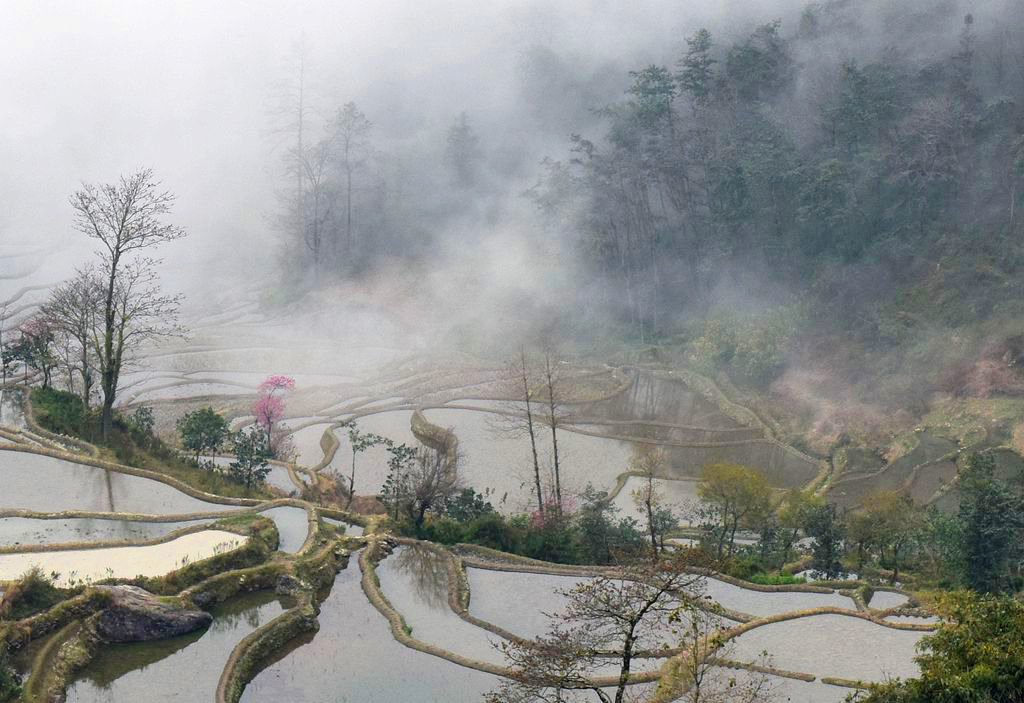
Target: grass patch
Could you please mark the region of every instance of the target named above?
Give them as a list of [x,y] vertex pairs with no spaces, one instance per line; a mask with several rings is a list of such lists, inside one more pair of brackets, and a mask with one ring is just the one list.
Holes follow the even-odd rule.
[[48,609],[81,591],[81,589],[63,589],[55,586],[52,579],[36,566],[23,575],[20,581],[6,591],[0,601],[0,616],[6,619],[19,620]]
[[783,585],[802,584],[807,583],[806,579],[802,577],[798,577],[791,574],[775,572],[776,573],[765,573],[752,575],[746,580],[759,585]]
[[227,497],[268,499],[274,497],[265,486],[249,490],[217,471],[202,467],[191,459],[183,456],[146,428],[140,428],[122,416],[116,415],[109,438],[103,440],[99,428],[99,417],[96,411],[85,409],[79,397],[73,394],[49,388],[33,388],[31,398],[35,418],[44,429],[78,438],[96,445],[100,451],[100,458],[132,467],[154,471],[179,480],[197,490]]

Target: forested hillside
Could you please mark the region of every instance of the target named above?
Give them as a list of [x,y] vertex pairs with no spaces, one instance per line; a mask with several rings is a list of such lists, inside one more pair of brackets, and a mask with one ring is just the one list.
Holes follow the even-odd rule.
[[606,134],[573,137],[571,160],[552,161],[534,195],[546,214],[574,224],[599,282],[589,293],[604,292],[601,308],[615,309],[642,341],[676,334],[694,360],[728,367],[737,382],[768,386],[804,399],[841,395],[847,401],[923,413],[933,390],[980,396],[1023,388],[1015,368],[1023,329],[1020,193],[1024,182],[1024,48],[1010,27],[1019,26],[1021,8],[999,11],[987,3],[985,18],[959,14],[955,3],[929,3],[924,11],[912,5],[842,1],[808,6],[796,28],[769,21],[735,43],[719,43],[707,30],[693,33],[675,64],[636,67],[625,100],[605,109]]
[[912,423],[931,409],[937,391],[957,397],[987,397],[1024,390],[1015,362],[1023,350],[1021,191],[1024,187],[1024,41],[1019,34],[1024,8],[1011,2],[835,0],[810,5],[789,21],[749,16],[749,27],[730,26],[724,38],[702,29],[645,53],[662,61],[628,68],[612,46],[605,64],[542,43],[523,48],[511,84],[488,86],[510,100],[505,131],[459,107],[479,96],[454,99],[448,124],[426,124],[405,106],[388,115],[349,102],[333,111],[313,107],[302,51],[293,58],[275,122],[285,138],[278,223],[287,251],[285,270],[299,288],[356,279],[362,286],[407,281],[395,298],[433,303],[427,311],[449,311],[428,325],[450,341],[500,338],[512,328],[578,342],[581,349],[614,343],[654,345],[707,371],[725,370],[740,387],[772,394],[775,409],[796,411],[828,434]]

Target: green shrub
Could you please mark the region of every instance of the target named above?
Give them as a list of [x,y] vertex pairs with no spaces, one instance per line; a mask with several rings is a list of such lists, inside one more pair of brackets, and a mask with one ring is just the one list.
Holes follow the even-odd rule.
[[31,395],[31,399],[36,417],[40,424],[51,431],[62,434],[76,436],[82,436],[87,433],[87,427],[89,416],[80,397],[74,394],[50,388],[33,388]]
[[776,572],[772,573],[752,574],[748,580],[755,584],[764,585],[782,585],[801,584],[806,583],[806,579],[789,574],[783,573]]
[[67,598],[73,591],[56,587],[51,577],[43,573],[39,567],[34,567],[25,572],[21,579],[4,594],[2,605],[3,617],[13,620],[17,620],[47,609]]
[[21,694],[21,681],[20,677],[10,665],[9,658],[6,649],[0,648],[0,701],[4,702],[17,700]]
[[425,524],[422,530],[422,538],[431,541],[449,545],[467,541],[464,532],[464,527],[458,522],[452,519],[445,517],[440,517],[429,521]]

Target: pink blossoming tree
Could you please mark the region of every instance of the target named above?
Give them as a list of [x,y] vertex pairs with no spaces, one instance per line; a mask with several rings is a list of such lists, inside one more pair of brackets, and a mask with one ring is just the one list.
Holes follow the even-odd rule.
[[274,455],[280,457],[282,448],[281,439],[275,432],[277,423],[283,418],[285,411],[285,404],[284,395],[295,388],[295,382],[293,378],[281,375],[273,375],[264,380],[258,387],[259,394],[252,406],[252,411],[256,419],[256,424],[265,432],[267,443]]

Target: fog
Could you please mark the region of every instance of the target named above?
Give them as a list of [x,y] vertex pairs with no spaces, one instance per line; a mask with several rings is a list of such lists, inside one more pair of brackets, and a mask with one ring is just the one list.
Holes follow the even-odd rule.
[[[72,232],[68,195],[82,182],[107,182],[140,166],[149,166],[178,198],[173,219],[192,233],[188,241],[160,252],[180,274],[197,280],[181,282],[185,290],[208,278],[209,272],[262,271],[273,276],[278,235],[270,224],[276,184],[280,183],[280,143],[270,114],[294,44],[304,40],[309,50],[309,85],[318,124],[345,101],[355,100],[373,123],[376,141],[397,145],[440,140],[454,115],[465,110],[495,154],[506,154],[511,179],[499,188],[513,198],[536,177],[533,168],[543,155],[563,153],[569,133],[586,128],[590,110],[620,98],[630,67],[673,58],[686,35],[699,25],[748,28],[765,17],[791,14],[796,2],[691,3],[681,13],[677,3],[649,0],[637,3],[585,2],[532,3],[514,2],[222,2],[137,3],[133,2],[6,2],[0,34],[0,164],[0,234],[4,241],[42,242],[67,248],[84,243],[82,235]],[[591,104],[564,104],[552,112],[567,119],[541,125],[531,115],[539,106],[523,104],[521,73],[524,52],[535,46],[550,47],[579,70],[598,77]],[[474,266],[493,255],[491,237],[517,237],[506,227],[472,235],[481,248],[470,257]]]
[[[165,285],[186,294],[190,305],[287,290],[329,307],[344,301],[376,305],[407,325],[413,339],[485,340],[500,350],[509,332],[527,328],[544,333],[560,323],[567,339],[600,321],[620,322],[619,279],[593,276],[579,217],[540,218],[534,201],[523,194],[543,176],[542,159],[568,160],[573,133],[601,144],[609,128],[602,108],[622,102],[633,72],[653,63],[673,68],[697,28],[711,29],[720,60],[729,44],[777,18],[786,38],[803,33],[793,49],[798,74],[788,95],[765,106],[796,146],[813,151],[820,129],[806,107],[820,97],[819,79],[850,59],[867,61],[890,49],[912,66],[953,54],[964,12],[975,12],[977,34],[989,38],[1015,10],[1012,0],[924,0],[915,3],[839,0],[824,3],[834,24],[817,39],[801,25],[804,0],[581,2],[174,2],[7,2],[0,37],[0,237],[5,242],[41,243],[52,250],[43,283],[57,282],[87,255],[93,244],[72,230],[68,195],[83,182],[106,183],[141,166],[150,167],[177,199],[172,219],[190,232],[189,239],[163,248]],[[340,106],[353,100],[372,124],[374,188],[385,194],[363,209],[363,251],[386,251],[371,264],[357,260],[348,272],[316,279],[304,266],[302,245],[281,231],[281,195],[290,185],[281,162],[290,145],[278,110],[287,82],[294,79],[297,47],[304,46],[308,139],[317,140]],[[801,294],[800,284],[759,265],[760,250],[742,250],[723,261],[713,259],[698,297],[666,285],[665,319],[688,320],[692,309],[753,309]],[[454,190],[442,174],[446,130],[465,112],[483,151],[481,174],[472,189]],[[663,262],[663,281],[692,278],[685,258]],[[377,233],[394,230],[389,241]]]

